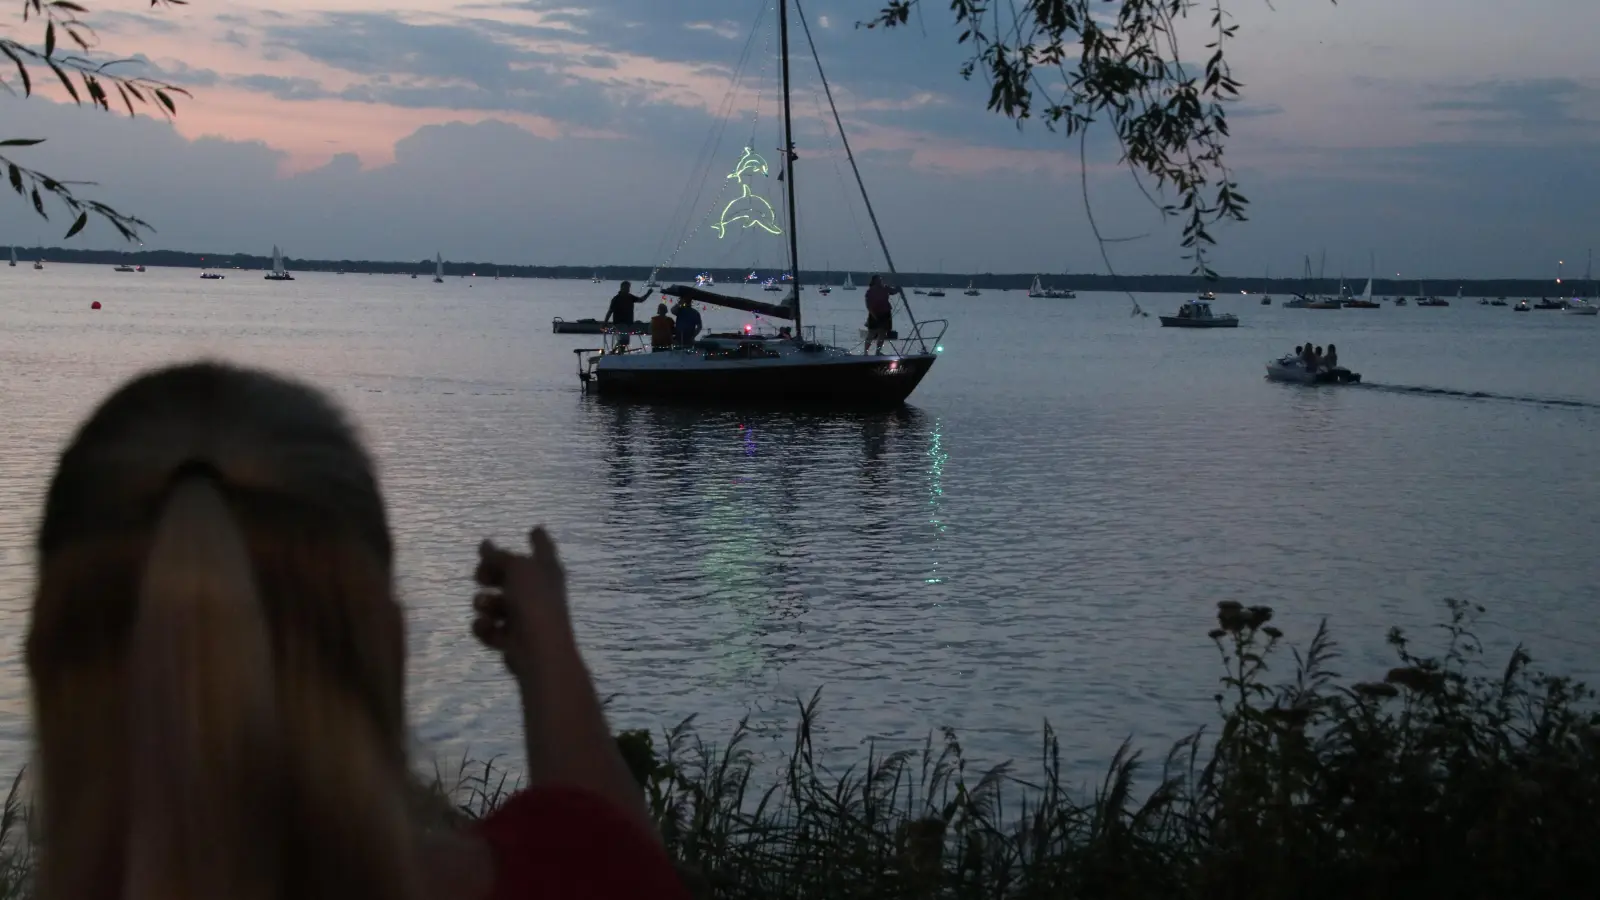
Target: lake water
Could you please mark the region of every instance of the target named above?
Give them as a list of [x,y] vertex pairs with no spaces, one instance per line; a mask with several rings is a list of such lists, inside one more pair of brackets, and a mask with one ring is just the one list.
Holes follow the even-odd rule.
[[[826,746],[849,754],[870,739],[900,745],[949,724],[979,758],[1035,757],[1044,720],[1062,733],[1064,759],[1092,778],[1125,735],[1154,751],[1210,718],[1218,660],[1206,636],[1217,600],[1272,604],[1289,636],[1303,641],[1327,615],[1348,652],[1341,669],[1361,678],[1382,675],[1384,630],[1395,624],[1426,630],[1446,596],[1485,602],[1492,641],[1527,640],[1540,662],[1583,676],[1595,675],[1600,477],[1600,319],[1474,305],[1328,312],[1259,307],[1253,298],[1223,297],[1216,306],[1244,317],[1236,331],[1179,331],[1130,317],[1127,297],[1089,294],[1072,301],[1028,300],[1019,292],[919,301],[918,314],[951,319],[943,356],[903,412],[878,415],[730,414],[602,403],[581,393],[571,349],[595,339],[551,334],[550,318],[601,315],[614,284],[310,274],[276,285],[251,272],[203,282],[192,269],[129,274],[66,265],[0,270],[0,624],[8,650],[20,650],[33,576],[31,539],[52,460],[73,427],[112,386],[145,367],[204,354],[270,366],[324,385],[355,413],[378,457],[397,535],[401,586],[410,617],[411,707],[422,754],[516,754],[520,729],[512,685],[466,632],[476,543],[486,535],[513,542],[534,522],[549,523],[567,559],[580,637],[618,726],[660,727],[696,713],[706,735],[720,739],[743,715],[778,741],[797,697],[822,689]],[[1309,389],[1265,382],[1262,363],[1304,341],[1334,344],[1367,386]],[[28,700],[18,651],[0,655],[0,764],[8,772],[26,758]],[[809,321],[855,334],[861,293],[813,300]],[[1184,297],[1140,296],[1145,309],[1170,313]],[[738,325],[742,316],[718,310],[707,325]]]

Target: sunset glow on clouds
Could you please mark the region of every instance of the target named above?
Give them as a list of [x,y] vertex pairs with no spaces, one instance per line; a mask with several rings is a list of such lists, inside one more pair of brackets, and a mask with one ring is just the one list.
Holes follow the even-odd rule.
[[[106,55],[141,56],[162,76],[194,92],[170,125],[6,99],[7,136],[51,136],[51,171],[103,182],[107,198],[137,209],[160,229],[153,245],[225,251],[256,248],[291,232],[329,256],[410,257],[451,237],[461,252],[513,262],[646,262],[658,253],[697,152],[722,115],[730,81],[762,4],[743,0],[528,0],[522,3],[292,0],[266,6],[200,1],[166,10],[104,0],[88,13]],[[1586,39],[1600,23],[1600,3],[1544,0],[1508,19],[1491,0],[1279,0],[1232,0],[1239,36],[1229,53],[1246,94],[1235,114],[1231,155],[1254,206],[1252,222],[1226,235],[1221,260],[1252,271],[1324,248],[1364,260],[1374,244],[1400,254],[1444,256],[1462,275],[1528,272],[1550,253],[1576,254],[1593,238],[1535,213],[1596,185],[1587,159],[1600,137],[1600,70]],[[912,27],[886,32],[855,28],[882,0],[814,0],[806,6],[855,149],[913,268],[962,254],[992,270],[1095,270],[1099,254],[1087,247],[1076,145],[1034,123],[1022,131],[984,108],[986,86],[958,77],[963,54],[944,3],[931,3]],[[1179,254],[1102,134],[1091,142],[1091,191],[1112,226],[1156,236],[1116,248],[1120,264],[1146,271],[1183,270]],[[809,190],[836,174],[818,155],[833,140],[796,25],[797,115]],[[771,86],[732,97],[729,121],[771,144]],[[769,12],[749,71],[773,77]],[[12,214],[0,239],[33,240],[38,224]],[[1206,38],[1203,19],[1186,39],[1199,56]],[[824,250],[845,258],[860,251],[841,242]],[[89,244],[111,245],[112,235],[90,229]]]

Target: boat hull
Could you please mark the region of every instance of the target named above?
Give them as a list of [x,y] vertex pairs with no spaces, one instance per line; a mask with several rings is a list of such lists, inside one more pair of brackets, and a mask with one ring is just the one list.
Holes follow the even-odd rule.
[[1593,316],[1600,312],[1600,307],[1584,305],[1585,306],[1569,306],[1564,312],[1569,315]]
[[1195,318],[1175,316],[1159,316],[1160,322],[1163,327],[1195,328],[1230,328],[1238,326],[1239,320],[1235,318],[1216,317],[1212,318]]
[[603,358],[593,372],[592,386],[599,396],[696,405],[786,407],[873,408],[894,407],[903,404],[927,373],[937,357],[931,354],[893,357],[853,357],[848,361],[824,361],[813,364],[786,359],[756,359],[684,365],[640,366],[609,365]]
[[1360,375],[1340,366],[1332,370],[1310,373],[1302,366],[1294,364],[1286,364],[1280,361],[1267,362],[1267,379],[1278,382],[1313,385],[1320,384],[1341,384],[1358,383],[1362,380]]

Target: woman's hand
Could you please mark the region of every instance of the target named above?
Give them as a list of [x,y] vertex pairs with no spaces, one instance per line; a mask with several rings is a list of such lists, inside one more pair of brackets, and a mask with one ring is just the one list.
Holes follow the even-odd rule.
[[567,606],[566,578],[555,545],[543,527],[535,527],[529,535],[530,554],[521,554],[501,549],[487,539],[480,544],[475,579],[481,587],[474,599],[473,634],[485,645],[503,653],[509,669],[520,677],[527,676],[542,647],[550,647],[552,640],[562,645],[573,640]]
[[529,555],[502,550],[486,539],[480,546],[475,578],[481,587],[474,600],[473,634],[487,646],[501,652],[521,689],[529,784],[563,784],[584,788],[613,802],[658,842],[659,838],[639,787],[617,749],[591,677],[579,653],[568,613],[566,579],[553,542],[543,527],[536,527],[529,536]]

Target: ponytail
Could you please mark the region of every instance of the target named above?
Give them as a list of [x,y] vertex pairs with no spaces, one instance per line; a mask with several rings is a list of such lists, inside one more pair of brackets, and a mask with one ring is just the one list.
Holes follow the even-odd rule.
[[177,480],[159,517],[142,578],[127,660],[128,806],[123,900],[265,900],[278,896],[282,869],[281,754],[269,631],[242,532],[212,478],[190,475]]

